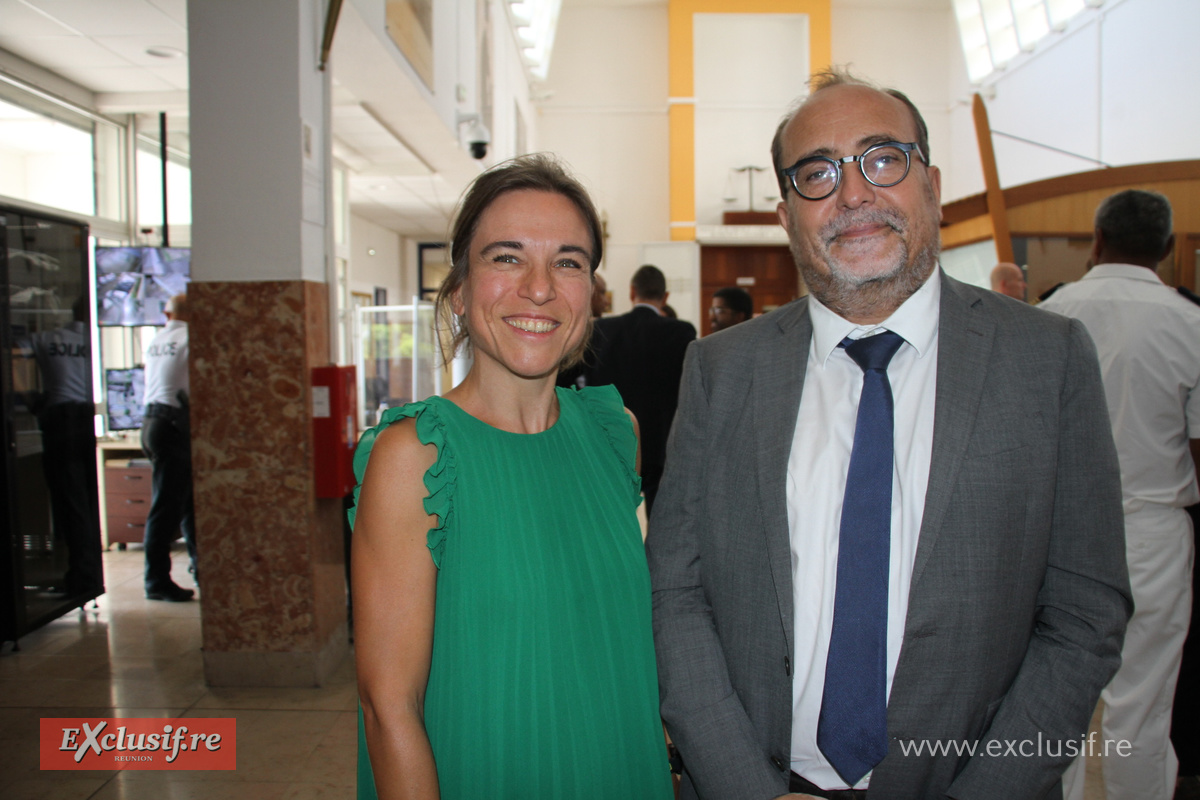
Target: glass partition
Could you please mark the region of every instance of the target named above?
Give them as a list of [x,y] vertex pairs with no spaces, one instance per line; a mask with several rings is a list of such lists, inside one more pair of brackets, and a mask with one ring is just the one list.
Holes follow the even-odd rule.
[[361,430],[377,424],[384,410],[442,393],[443,375],[437,341],[434,304],[415,299],[411,305],[395,306],[367,306],[356,309],[355,326],[355,359],[360,407],[359,422]]
[[4,427],[9,433],[0,482],[5,527],[0,594],[5,595],[2,619],[3,638],[13,638],[104,592],[103,583],[95,438],[91,284],[87,253],[87,226],[0,208],[0,277],[4,299],[0,299]]

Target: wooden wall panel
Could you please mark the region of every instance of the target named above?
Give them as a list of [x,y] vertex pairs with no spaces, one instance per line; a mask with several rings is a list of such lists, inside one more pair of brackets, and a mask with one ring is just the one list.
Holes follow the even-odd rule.
[[[738,285],[738,279],[753,279],[755,284],[741,286],[752,295],[756,314],[775,308],[797,298],[802,291],[802,282],[789,250],[784,246],[732,246],[706,245],[701,247],[701,298],[702,316],[705,320],[713,292],[720,288]],[[708,334],[707,323],[703,322],[699,334]]]
[[1170,199],[1174,213],[1174,226],[1176,231],[1200,231],[1200,181],[1136,182],[1127,186],[1107,187],[1082,191],[1074,194],[1048,198],[1008,209],[1009,226],[1014,235],[1075,232],[1091,235],[1095,210],[1105,198],[1129,187],[1160,192]]
[[992,238],[992,228],[991,221],[987,214],[943,227],[940,232],[943,250],[987,240]]
[[[1196,273],[1195,245],[1200,241],[1200,160],[1131,165],[1063,176],[1004,189],[1008,226],[1013,238],[1091,240],[1095,209],[1106,197],[1128,188],[1147,189],[1165,194],[1172,203],[1177,244],[1175,261],[1160,273],[1165,281],[1195,289]],[[945,250],[993,238],[984,195],[975,195],[943,205],[942,243]],[[1049,269],[1037,282],[1044,289],[1062,277]],[[1040,292],[1032,269],[1034,256],[1030,253],[1030,297]],[[1077,267],[1072,263],[1069,268],[1072,273]],[[1067,249],[1074,252],[1077,242]],[[1062,259],[1048,258],[1056,264]]]

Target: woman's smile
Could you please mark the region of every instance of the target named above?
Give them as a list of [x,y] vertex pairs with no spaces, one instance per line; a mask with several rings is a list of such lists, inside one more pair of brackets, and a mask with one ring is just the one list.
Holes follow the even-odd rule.
[[540,334],[548,333],[556,329],[561,324],[557,321],[552,319],[539,317],[517,316],[504,317],[505,322],[512,327],[525,332]]

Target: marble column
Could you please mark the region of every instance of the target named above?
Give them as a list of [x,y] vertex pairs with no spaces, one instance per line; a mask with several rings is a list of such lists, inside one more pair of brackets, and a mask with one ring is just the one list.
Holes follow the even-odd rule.
[[348,652],[341,501],[316,499],[310,390],[311,368],[330,363],[328,267],[331,240],[327,218],[329,175],[329,79],[316,65],[321,24],[316,4],[302,0],[209,0],[189,4],[190,121],[193,206],[190,346],[193,457],[205,675],[211,686],[301,686],[321,684]]

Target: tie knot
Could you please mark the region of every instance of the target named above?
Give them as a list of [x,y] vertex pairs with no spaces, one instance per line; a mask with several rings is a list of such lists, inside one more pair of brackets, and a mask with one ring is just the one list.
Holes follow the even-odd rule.
[[885,331],[878,334],[854,340],[847,338],[842,341],[841,345],[863,371],[878,370],[886,371],[888,365],[904,340],[901,336],[891,331]]

